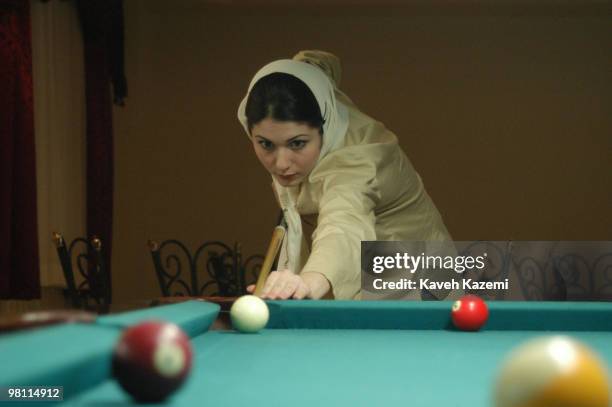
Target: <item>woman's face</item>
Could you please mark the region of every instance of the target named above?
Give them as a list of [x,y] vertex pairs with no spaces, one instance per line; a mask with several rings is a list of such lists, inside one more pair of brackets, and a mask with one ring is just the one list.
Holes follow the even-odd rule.
[[308,176],[316,164],[320,153],[322,140],[319,130],[304,123],[279,121],[270,118],[266,118],[253,126],[251,132],[254,149],[258,158],[267,171],[283,186],[290,186],[297,185]]

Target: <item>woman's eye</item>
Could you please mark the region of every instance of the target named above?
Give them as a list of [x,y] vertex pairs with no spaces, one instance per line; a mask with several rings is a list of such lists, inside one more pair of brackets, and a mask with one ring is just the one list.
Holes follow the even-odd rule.
[[263,149],[268,150],[272,150],[273,148],[273,143],[267,140],[260,140],[258,142]]
[[307,142],[303,140],[294,140],[289,143],[289,147],[294,150],[298,150],[304,148]]

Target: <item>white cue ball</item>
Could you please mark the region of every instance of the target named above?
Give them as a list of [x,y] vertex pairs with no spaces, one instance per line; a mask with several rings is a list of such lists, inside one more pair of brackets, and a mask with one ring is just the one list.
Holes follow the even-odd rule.
[[255,333],[265,327],[269,319],[269,311],[266,303],[259,297],[252,295],[244,295],[236,300],[232,306],[230,311],[230,315],[233,327],[239,331],[245,333]]

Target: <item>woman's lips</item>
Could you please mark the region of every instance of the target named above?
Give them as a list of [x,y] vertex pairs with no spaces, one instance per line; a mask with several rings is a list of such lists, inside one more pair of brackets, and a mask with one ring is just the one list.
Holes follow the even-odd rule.
[[277,176],[284,181],[290,181],[296,177],[298,175],[296,174],[282,175],[278,174]]

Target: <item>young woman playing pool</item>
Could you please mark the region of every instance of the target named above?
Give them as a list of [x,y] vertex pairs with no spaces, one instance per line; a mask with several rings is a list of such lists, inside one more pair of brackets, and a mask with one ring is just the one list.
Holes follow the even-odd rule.
[[271,299],[317,299],[330,294],[337,299],[359,298],[361,289],[360,260],[361,241],[386,240],[407,240],[432,241],[451,240],[439,213],[427,193],[419,176],[398,144],[397,137],[380,123],[361,112],[338,88],[340,77],[339,60],[331,54],[320,51],[302,51],[291,60],[279,60],[264,66],[252,79],[248,92],[238,108],[238,118],[252,142],[255,153],[262,164],[271,175],[276,196],[283,211],[288,230],[281,249],[277,271],[270,274],[260,297]]

